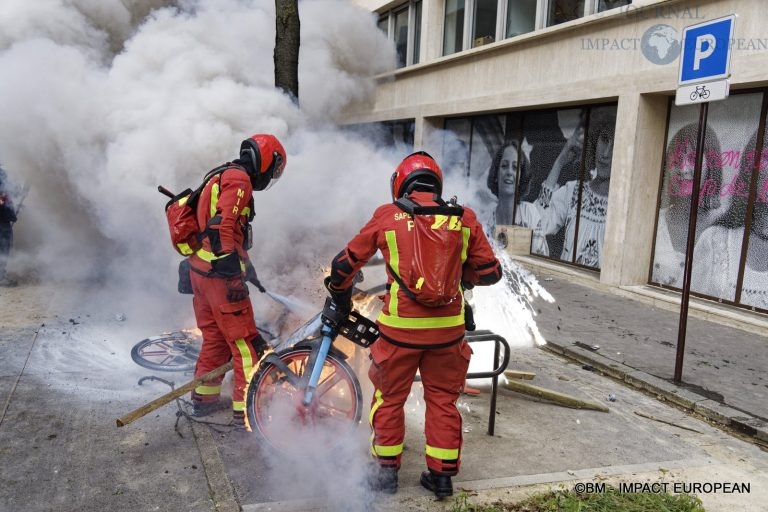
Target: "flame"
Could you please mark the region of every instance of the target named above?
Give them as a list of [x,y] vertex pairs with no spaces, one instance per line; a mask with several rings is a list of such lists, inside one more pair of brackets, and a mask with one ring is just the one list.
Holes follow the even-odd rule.
[[364,316],[370,318],[382,306],[378,303],[379,299],[377,295],[370,295],[363,292],[357,292],[352,299],[354,309]]

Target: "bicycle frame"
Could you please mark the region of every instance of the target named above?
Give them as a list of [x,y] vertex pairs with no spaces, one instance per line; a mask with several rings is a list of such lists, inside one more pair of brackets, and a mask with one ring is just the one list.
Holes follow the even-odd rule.
[[[341,323],[341,325],[333,326],[323,322],[320,313],[296,332],[301,335],[310,335],[317,330],[316,323],[321,322],[320,334],[322,338],[319,343],[312,343],[310,348],[311,352],[306,365],[310,370],[299,377],[289,369],[280,359],[277,346],[275,351],[265,356],[264,362],[273,364],[283,371],[291,383],[304,393],[302,405],[309,407],[313,401],[325,362],[330,351],[334,350],[333,344],[338,335],[342,335],[354,343],[365,348],[369,347],[378,337],[379,333],[375,324],[353,309]],[[288,346],[301,347],[307,341],[305,337]],[[346,359],[346,355],[336,350],[342,359]],[[290,338],[296,341],[296,333]]]
[[316,350],[313,349],[312,355],[310,356],[309,365],[312,369],[306,388],[302,402],[304,406],[309,406],[311,403],[320,378],[320,375],[331,345],[336,335],[331,327],[324,325],[322,330],[323,338]]

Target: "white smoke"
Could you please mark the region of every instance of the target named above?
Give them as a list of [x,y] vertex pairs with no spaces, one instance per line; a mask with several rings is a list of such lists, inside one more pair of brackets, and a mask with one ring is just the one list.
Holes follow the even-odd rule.
[[[535,309],[532,304],[537,299],[553,302],[554,298],[540,285],[534,275],[512,259],[493,239],[493,235],[487,227],[493,225],[498,200],[490,191],[486,184],[486,174],[467,176],[460,156],[456,156],[452,161],[449,157],[445,169],[444,197],[457,196],[459,203],[471,206],[486,229],[486,233],[502,266],[504,276],[501,282],[489,287],[477,287],[472,290],[470,302],[474,308],[475,322],[478,329],[491,331],[505,338],[511,348],[545,344],[545,340],[539,332],[534,319]],[[430,143],[437,148],[441,140],[445,156],[460,155],[462,151],[454,134],[449,131],[436,131]],[[473,357],[470,372],[491,370],[493,343],[484,343],[475,347],[477,357]]]
[[[370,143],[334,128],[348,102],[365,100],[374,88],[372,77],[394,62],[394,49],[378,28],[371,13],[343,0],[301,1],[300,107],[274,87],[273,51],[275,39],[274,2],[251,0],[130,1],[126,0],[2,0],[0,9],[0,160],[12,180],[32,185],[14,229],[15,243],[9,269],[29,281],[40,280],[51,284],[89,280],[102,288],[90,297],[73,297],[90,320],[127,316],[126,322],[109,322],[98,342],[100,361],[109,374],[134,375],[141,370],[128,359],[131,343],[156,333],[161,324],[167,329],[191,327],[191,300],[176,293],[176,267],[180,259],[170,245],[163,209],[167,199],[157,192],[158,184],[175,191],[196,186],[208,170],[237,156],[241,140],[255,133],[275,133],[289,154],[285,175],[275,187],[255,195],[254,248],[250,251],[262,283],[277,297],[321,300],[322,271],[378,204],[388,199],[389,176],[402,154],[370,147]],[[98,381],[103,369],[73,361],[68,351],[48,359],[80,367]],[[276,303],[264,294],[253,293],[258,314]],[[120,360],[131,367],[116,373],[108,363]],[[356,442],[353,447],[363,460],[365,451]],[[74,351],[88,349],[80,341]],[[126,386],[140,398],[142,391]]]
[[[192,310],[189,298],[176,293],[176,267],[180,258],[170,246],[163,210],[167,199],[157,192],[158,184],[175,191],[196,186],[207,170],[236,157],[240,141],[254,133],[269,132],[281,139],[289,155],[285,175],[271,190],[255,194],[254,246],[250,253],[263,285],[279,295],[306,298],[321,287],[322,271],[379,204],[389,200],[389,177],[404,152],[376,147],[335,126],[349,102],[366,100],[375,87],[372,77],[393,65],[394,49],[376,25],[373,15],[345,0],[315,0],[300,2],[301,32],[299,107],[274,87],[273,52],[275,37],[274,2],[251,0],[1,0],[0,5],[0,161],[11,179],[32,185],[14,230],[15,242],[9,270],[28,279],[52,282],[93,280],[105,289],[87,305],[111,313],[117,300],[132,325],[146,328],[135,340],[157,333],[153,329],[164,322],[167,328],[191,327]],[[460,202],[474,206],[483,184],[456,177],[446,161],[446,197],[458,193]],[[114,356],[113,334],[99,346]],[[257,313],[270,300],[254,292]],[[481,200],[477,209],[483,219],[489,204]],[[121,339],[132,340],[131,333],[120,332]]]
[[275,133],[287,147],[288,163],[284,179],[268,192],[256,194],[255,246],[251,252],[261,279],[279,291],[292,291],[291,273],[318,280],[317,262],[326,263],[354,231],[336,229],[340,225],[354,225],[373,210],[368,206],[385,197],[388,177],[399,156],[375,152],[364,143],[333,128],[347,101],[362,99],[373,90],[372,77],[393,60],[393,50],[376,26],[371,13],[340,0],[301,2],[300,108],[273,86],[274,3],[250,0],[149,1],[107,0],[4,0],[0,6],[0,158],[11,179],[32,185],[17,227],[12,270],[47,280],[105,278],[118,286],[125,297],[133,288],[151,296],[175,294],[175,267],[179,259],[170,247],[163,212],[166,199],[155,190],[161,184],[174,191],[195,186],[206,171],[237,156],[240,141],[256,132]]

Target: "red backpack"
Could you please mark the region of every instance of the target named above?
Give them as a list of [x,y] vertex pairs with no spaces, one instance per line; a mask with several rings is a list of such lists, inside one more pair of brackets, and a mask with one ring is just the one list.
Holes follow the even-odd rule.
[[463,208],[455,203],[455,198],[449,204],[436,196],[437,206],[422,206],[405,196],[394,202],[397,206],[410,215],[414,224],[409,232],[413,238],[413,255],[410,261],[401,260],[399,264],[400,276],[388,265],[391,274],[409,298],[429,307],[437,307],[449,304],[461,298],[460,285],[462,274],[462,259],[463,239],[461,218],[464,212]]
[[160,191],[173,198],[164,206],[172,244],[175,250],[183,256],[190,256],[202,247],[202,240],[205,234],[199,231],[196,216],[196,208],[202,191],[209,180],[230,168],[238,167],[231,163],[227,163],[208,172],[204,178],[202,184],[194,191],[188,188],[178,194],[174,195],[162,187],[157,187]]

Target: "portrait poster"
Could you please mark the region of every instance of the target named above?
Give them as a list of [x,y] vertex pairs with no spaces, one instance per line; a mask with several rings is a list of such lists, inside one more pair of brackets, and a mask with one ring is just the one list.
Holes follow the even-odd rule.
[[[710,103],[704,135],[704,143],[696,222],[691,288],[694,293],[730,302],[737,302],[737,283],[742,267],[741,259],[746,215],[755,153],[754,140],[759,120],[762,94],[742,94],[730,96],[727,100]],[[699,123],[699,106],[671,106],[664,156],[658,216],[650,282],[680,289],[683,281]]]

